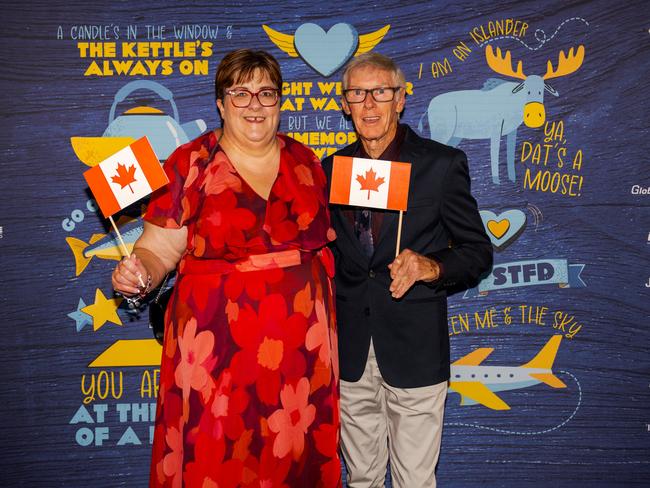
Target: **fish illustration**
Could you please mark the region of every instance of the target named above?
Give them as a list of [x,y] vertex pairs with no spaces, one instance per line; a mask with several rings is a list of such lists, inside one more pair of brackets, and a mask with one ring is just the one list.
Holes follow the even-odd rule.
[[[108,234],[93,234],[90,238],[88,242],[72,237],[65,238],[74,256],[75,262],[75,275],[79,276],[86,268],[94,256],[101,259],[122,260],[123,254],[118,238],[113,233]],[[131,252],[135,242],[143,232],[143,223],[141,218],[136,219],[129,219],[123,225],[119,226],[120,231],[127,249]]]

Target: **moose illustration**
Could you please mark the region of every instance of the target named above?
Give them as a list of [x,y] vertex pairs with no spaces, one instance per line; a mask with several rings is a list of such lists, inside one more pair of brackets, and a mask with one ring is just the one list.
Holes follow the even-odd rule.
[[574,53],[574,48],[570,49],[567,56],[560,50],[557,69],[548,61],[546,73],[542,76],[532,75],[526,76],[523,71],[522,61],[518,61],[516,72],[512,67],[511,56],[508,50],[503,57],[500,48],[496,48],[496,55],[489,44],[485,51],[488,66],[496,73],[513,78],[524,80],[519,83],[495,78],[488,79],[480,90],[463,90],[444,93],[433,98],[430,103],[426,112],[421,116],[418,127],[422,133],[424,116],[428,114],[428,120],[432,139],[455,147],[464,139],[491,139],[491,169],[493,182],[499,185],[499,154],[501,137],[506,135],[507,151],[507,168],[508,178],[514,182],[516,178],[514,164],[517,130],[523,121],[530,128],[540,127],[545,123],[544,90],[555,96],[559,96],[558,92],[544,81],[568,75],[578,70],[584,59],[584,46],[580,45]]

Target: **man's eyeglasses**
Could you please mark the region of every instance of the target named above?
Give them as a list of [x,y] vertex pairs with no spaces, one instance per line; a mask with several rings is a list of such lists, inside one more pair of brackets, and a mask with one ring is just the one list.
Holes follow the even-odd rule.
[[376,87],[378,88],[368,89],[355,88],[343,90],[344,99],[349,103],[361,103],[365,101],[368,93],[370,93],[375,102],[389,102],[393,100],[395,96],[395,93],[401,89],[401,87]]
[[232,90],[226,90],[226,94],[230,96],[233,105],[238,108],[245,108],[250,105],[254,97],[256,97],[260,104],[265,107],[271,107],[277,105],[279,98],[279,90],[272,88],[264,88],[254,93],[244,88],[239,88]]

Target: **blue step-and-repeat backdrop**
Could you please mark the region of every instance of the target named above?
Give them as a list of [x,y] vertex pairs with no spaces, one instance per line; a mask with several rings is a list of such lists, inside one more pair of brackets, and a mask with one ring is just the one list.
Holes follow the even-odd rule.
[[[441,487],[647,486],[650,481],[650,258],[649,92],[650,36],[647,1],[547,1],[314,2],[310,1],[104,2],[41,0],[3,3],[1,23],[1,165],[0,250],[2,265],[0,486],[143,487],[147,482],[161,351],[147,327],[146,314],[133,311],[112,294],[109,275],[121,253],[114,235],[98,211],[81,173],[134,140],[147,134],[162,161],[180,144],[219,124],[212,91],[215,68],[225,52],[242,47],[266,49],[280,61],[284,77],[281,130],[312,147],[320,158],[356,140],[352,124],[341,115],[341,68],[354,56],[371,50],[393,57],[406,73],[408,97],[402,120],[425,136],[463,149],[469,156],[472,186],[495,251],[494,269],[476,288],[451,296],[448,322],[453,362],[438,477]],[[142,231],[141,205],[134,205],[118,222],[130,247]],[[475,375],[475,398],[462,397],[453,386],[459,374]],[[522,114],[530,101],[539,109],[531,120]]]

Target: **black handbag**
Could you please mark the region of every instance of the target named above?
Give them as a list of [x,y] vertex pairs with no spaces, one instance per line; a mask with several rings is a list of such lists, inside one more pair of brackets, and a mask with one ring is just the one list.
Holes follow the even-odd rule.
[[173,290],[173,286],[166,288],[165,289],[169,276],[168,274],[164,279],[158,290],[158,292],[154,300],[149,303],[149,326],[152,330],[153,335],[157,342],[162,345],[164,338],[164,319],[167,306]]

